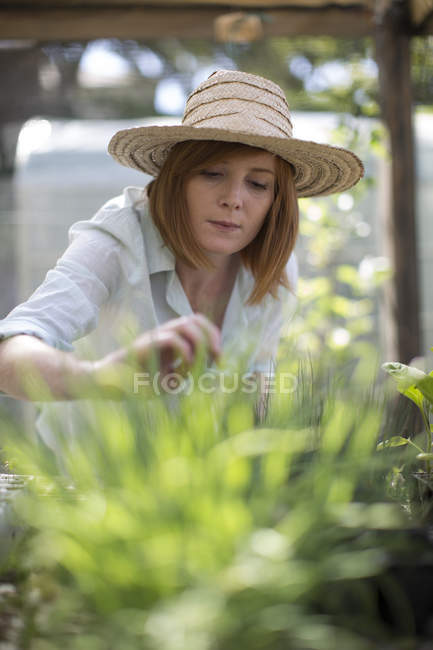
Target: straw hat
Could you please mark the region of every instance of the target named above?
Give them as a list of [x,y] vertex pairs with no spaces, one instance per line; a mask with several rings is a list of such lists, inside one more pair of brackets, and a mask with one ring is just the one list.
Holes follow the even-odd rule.
[[356,155],[342,148],[293,138],[290,112],[282,89],[276,84],[262,77],[239,71],[218,70],[198,86],[188,98],[181,125],[138,127],[119,131],[111,139],[108,150],[115,160],[125,166],[140,170],[157,177],[171,147],[178,142],[190,140],[213,140],[237,142],[267,150],[290,162],[295,167],[295,185],[299,197],[323,195],[346,190],[355,184],[363,175],[363,165]]

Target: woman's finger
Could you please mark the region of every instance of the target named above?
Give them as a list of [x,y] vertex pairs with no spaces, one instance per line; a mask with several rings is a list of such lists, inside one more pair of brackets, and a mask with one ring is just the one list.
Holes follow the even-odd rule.
[[188,319],[176,325],[175,331],[187,340],[191,347],[193,359],[194,360],[200,349],[208,350],[210,346],[208,333],[205,328],[202,327],[200,322],[197,319],[189,318]]
[[174,327],[180,331],[197,347],[200,343],[205,345],[210,351],[213,358],[215,359],[219,357],[221,350],[221,342],[220,331],[217,326],[210,321],[207,317],[200,313],[195,313],[193,315],[172,321]]
[[211,351],[214,358],[218,358],[221,352],[221,333],[219,328],[205,316],[200,313],[195,313],[194,316],[199,325],[206,333],[208,340],[209,347]]
[[217,358],[220,354],[220,333],[218,328],[203,315],[198,313],[178,318],[168,322],[157,328],[166,331],[176,331],[182,334],[190,343],[193,348],[194,355],[198,347],[202,344],[209,349],[213,358]]
[[192,365],[201,346],[209,350],[213,358],[217,359],[220,354],[220,330],[202,314],[194,314],[170,321],[148,332],[144,333],[134,341],[133,348],[138,361],[142,365],[147,365],[153,353],[156,352],[159,356],[159,363],[163,372],[168,372],[182,365],[188,366]]
[[190,342],[179,333],[175,331],[160,332],[154,340],[154,345],[159,355],[160,367],[163,374],[169,372],[182,365],[192,365],[194,358],[194,351]]

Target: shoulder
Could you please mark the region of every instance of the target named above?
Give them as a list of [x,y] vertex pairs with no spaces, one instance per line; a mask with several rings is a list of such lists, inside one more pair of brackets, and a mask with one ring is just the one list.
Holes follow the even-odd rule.
[[295,253],[293,252],[290,257],[287,263],[286,268],[287,277],[291,288],[293,292],[296,292],[298,281],[298,263],[297,258]]
[[297,258],[293,252],[286,265],[286,271],[289,287],[279,285],[276,298],[269,293],[264,297],[262,309],[266,314],[268,321],[273,321],[278,322],[283,320],[287,321],[291,319],[296,309],[297,301],[298,267]]
[[92,219],[97,221],[107,217],[113,214],[123,214],[127,215],[138,210],[143,209],[143,207],[147,202],[147,196],[144,187],[129,186],[123,189],[122,194],[112,198],[105,203],[95,215]]
[[126,278],[129,285],[133,286],[142,281],[144,275],[148,274],[148,268],[141,220],[143,215],[147,210],[147,201],[143,188],[133,187],[127,187],[120,196],[115,197],[104,204],[90,220],[77,222],[69,229],[70,250],[74,250],[82,258],[92,257],[95,263],[100,267],[115,268]]
[[76,222],[70,229],[69,234],[70,241],[84,234],[91,238],[101,235],[109,236],[114,241],[129,248],[134,247],[141,238],[141,226],[140,221],[143,213],[147,208],[144,188],[134,187],[126,187],[122,194],[111,199],[102,206],[90,220]]
[[277,310],[288,304],[292,305],[296,303],[296,296],[298,281],[298,262],[295,253],[292,253],[286,265],[285,269],[289,285],[288,288],[282,285],[279,286],[276,297],[274,297],[270,294],[267,294],[264,299],[270,309]]

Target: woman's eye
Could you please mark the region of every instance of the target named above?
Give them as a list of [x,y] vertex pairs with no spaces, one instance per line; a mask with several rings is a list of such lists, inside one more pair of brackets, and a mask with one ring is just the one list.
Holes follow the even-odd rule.
[[256,181],[251,181],[251,185],[256,189],[262,190],[266,190],[268,187],[268,185],[266,184],[260,183]]
[[221,173],[219,172],[208,170],[203,170],[199,173],[202,175],[213,178],[221,175]]

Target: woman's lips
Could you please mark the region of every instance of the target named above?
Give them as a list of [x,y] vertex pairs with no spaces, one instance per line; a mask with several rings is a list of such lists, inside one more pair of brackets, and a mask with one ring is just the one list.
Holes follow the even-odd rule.
[[216,221],[210,220],[209,223],[216,228],[222,231],[228,232],[235,231],[241,228],[240,227],[240,226],[234,223],[226,221]]

